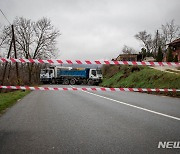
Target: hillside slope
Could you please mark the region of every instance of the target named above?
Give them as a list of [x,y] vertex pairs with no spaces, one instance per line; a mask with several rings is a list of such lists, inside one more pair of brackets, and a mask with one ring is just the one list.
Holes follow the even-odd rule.
[[110,66],[104,65],[102,68],[104,77],[103,81],[101,84],[101,86],[110,87],[122,87],[141,88],[173,88],[180,89],[180,74],[176,74],[168,73],[153,69],[148,67],[136,66],[115,65],[108,65]]

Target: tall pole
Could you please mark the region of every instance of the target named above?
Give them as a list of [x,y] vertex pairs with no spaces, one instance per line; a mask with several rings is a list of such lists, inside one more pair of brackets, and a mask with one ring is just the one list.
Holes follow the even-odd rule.
[[158,41],[159,33],[157,29],[156,36],[156,45],[155,52],[155,56],[157,56],[158,48]]
[[[11,28],[12,26],[12,31],[13,43],[15,56],[15,59],[17,59],[17,54],[15,42],[15,37],[14,30],[14,26],[12,24]],[[16,72],[18,84],[19,84],[19,76],[18,63],[16,61]]]

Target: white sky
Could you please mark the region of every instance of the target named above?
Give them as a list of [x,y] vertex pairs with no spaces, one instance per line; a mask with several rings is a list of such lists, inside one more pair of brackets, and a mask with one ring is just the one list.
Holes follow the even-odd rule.
[[[134,35],[140,31],[145,30],[152,33],[161,27],[161,25],[174,19],[176,24],[180,25],[179,9],[180,7],[180,0],[27,0],[0,0],[0,7],[11,23],[16,16],[20,17],[22,16],[28,19],[31,19],[35,21],[43,17],[51,19],[53,25],[60,30],[62,35],[58,38],[58,45],[60,56],[57,58],[66,59],[91,59],[89,60],[98,59],[111,59],[118,56],[124,44],[139,50],[141,49],[141,43],[134,38]],[[1,13],[0,16],[0,26],[7,25],[7,23]]]

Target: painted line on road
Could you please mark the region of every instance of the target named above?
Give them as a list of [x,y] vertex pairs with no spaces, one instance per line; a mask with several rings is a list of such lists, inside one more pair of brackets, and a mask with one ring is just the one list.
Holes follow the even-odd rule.
[[[128,106],[138,109],[152,113],[163,116],[169,118],[174,119],[180,121],[180,118],[173,116],[162,113],[148,109],[141,107],[140,107],[133,105],[123,102],[110,98],[100,95],[96,94],[86,91],[82,90],[83,92],[96,96],[106,99],[112,101],[122,104]],[[76,88],[76,87],[71,86],[71,87]]]

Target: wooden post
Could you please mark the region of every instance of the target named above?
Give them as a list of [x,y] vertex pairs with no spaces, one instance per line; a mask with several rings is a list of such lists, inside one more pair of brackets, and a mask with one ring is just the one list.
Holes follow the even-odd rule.
[[[14,47],[15,59],[17,59],[17,54],[15,42],[15,37],[14,30],[14,26],[12,24],[11,28],[12,26],[12,33],[13,43]],[[19,84],[19,76],[18,63],[16,61],[16,72],[18,84]]]
[[[12,30],[12,40],[11,40],[9,49],[8,53],[7,58],[10,58],[11,51],[12,47],[12,43],[14,47],[15,58],[17,59],[17,54],[15,42],[14,25],[13,27],[13,25],[11,26]],[[6,73],[7,66],[8,62],[6,62],[5,64],[4,73],[3,71],[2,85],[4,84],[4,81]],[[18,68],[18,64],[16,61],[16,72],[18,84],[19,84],[19,73]]]
[[156,39],[155,52],[155,56],[154,54],[155,58],[156,58],[158,51],[158,45],[159,33],[157,29],[156,35]]

